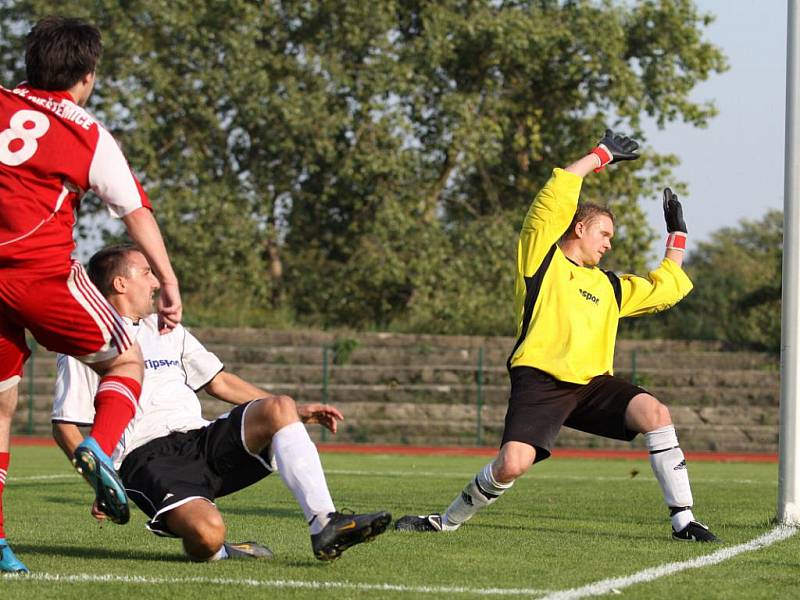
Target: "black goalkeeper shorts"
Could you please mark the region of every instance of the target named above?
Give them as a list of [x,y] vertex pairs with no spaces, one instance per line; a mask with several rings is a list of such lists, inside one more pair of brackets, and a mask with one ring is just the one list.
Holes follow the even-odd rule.
[[625,427],[625,412],[630,401],[636,395],[647,392],[643,389],[624,380],[608,375],[597,376],[585,385],[563,382],[540,370],[529,367],[516,367],[511,370],[511,394],[506,415],[502,444],[511,441],[523,442],[536,448],[535,463],[548,458],[562,426],[568,427],[607,438],[631,441],[638,433]]
[[166,513],[194,499],[206,499],[210,501],[250,486],[272,473],[268,446],[257,456],[246,451],[243,440],[243,419],[249,403],[236,407],[227,415],[218,418],[206,427],[186,432],[174,432],[166,436],[152,440],[131,452],[124,460],[120,469],[120,475],[130,498],[150,519],[146,528],[159,535],[176,537],[166,526],[163,519]]

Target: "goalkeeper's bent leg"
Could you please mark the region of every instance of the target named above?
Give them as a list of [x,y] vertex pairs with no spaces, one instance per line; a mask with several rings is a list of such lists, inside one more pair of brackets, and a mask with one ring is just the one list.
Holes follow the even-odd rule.
[[492,471],[492,461],[481,469],[473,480],[469,482],[448,508],[442,518],[442,529],[446,531],[456,529],[483,508],[493,503],[508,489],[512,486],[514,482],[501,483],[496,480]]
[[646,444],[650,454],[650,462],[654,473],[661,487],[665,501],[670,510],[673,528],[677,531],[684,529],[694,518],[692,511],[693,501],[684,454],[679,446],[675,429],[673,425],[667,425],[644,434]]

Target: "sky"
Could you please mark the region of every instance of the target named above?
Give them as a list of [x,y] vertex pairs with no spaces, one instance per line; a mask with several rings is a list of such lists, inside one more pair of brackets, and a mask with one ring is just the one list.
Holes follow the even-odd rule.
[[[681,123],[667,124],[663,131],[652,125],[646,128],[648,146],[661,153],[672,153],[679,157],[681,165],[674,170],[675,180],[688,184],[688,194],[681,196],[689,237],[689,252],[692,240],[708,240],[712,231],[736,225],[743,219],[758,220],[770,209],[783,209],[785,93],[787,0],[694,0],[701,12],[716,14],[716,19],[705,31],[705,39],[721,48],[728,60],[729,71],[715,75],[695,88],[691,97],[698,101],[714,100],[719,112],[703,130]],[[660,198],[642,201],[651,225],[657,232],[665,231]]]

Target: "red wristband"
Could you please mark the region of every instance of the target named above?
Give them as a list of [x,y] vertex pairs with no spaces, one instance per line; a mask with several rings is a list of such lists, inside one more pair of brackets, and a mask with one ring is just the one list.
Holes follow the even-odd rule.
[[686,245],[687,234],[683,232],[670,232],[667,239],[666,246],[667,250],[672,250],[685,251]]
[[613,157],[609,151],[601,144],[594,148],[590,153],[597,156],[600,161],[600,166],[594,169],[595,173],[602,171],[608,163],[612,161]]

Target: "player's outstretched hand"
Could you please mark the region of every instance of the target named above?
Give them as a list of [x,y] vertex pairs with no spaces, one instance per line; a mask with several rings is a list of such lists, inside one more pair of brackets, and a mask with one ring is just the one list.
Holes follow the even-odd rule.
[[668,187],[663,190],[663,206],[667,232],[670,233],[678,232],[687,233],[687,228],[683,217],[682,206],[678,199],[678,196],[673,193],[671,189]]
[[340,411],[333,406],[316,403],[310,404],[297,405],[297,410],[303,424],[319,424],[331,431],[333,433],[337,433],[338,422],[344,420],[344,417]]
[[627,136],[613,132],[611,129],[607,129],[604,136],[600,141],[598,146],[603,147],[610,153],[611,158],[608,163],[639,159],[639,155],[637,151],[639,147],[639,143]]
[[600,164],[593,170],[596,172],[602,171],[610,163],[615,162],[633,160],[639,158],[638,150],[639,144],[631,138],[623,135],[614,133],[611,129],[607,129],[604,136],[595,148],[590,152],[596,156]]
[[181,322],[182,316],[182,305],[178,283],[162,283],[158,303],[158,321],[159,333],[164,334],[169,333]]

